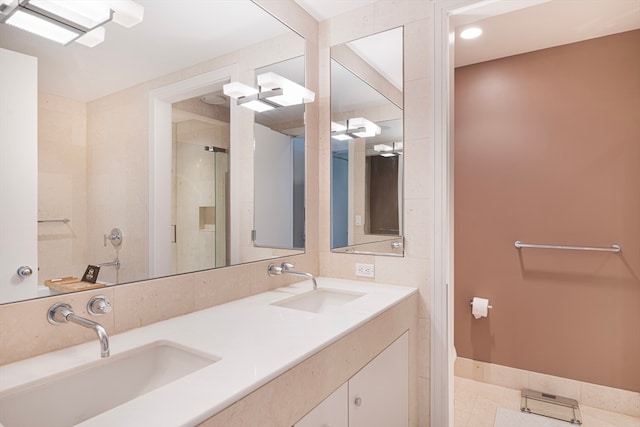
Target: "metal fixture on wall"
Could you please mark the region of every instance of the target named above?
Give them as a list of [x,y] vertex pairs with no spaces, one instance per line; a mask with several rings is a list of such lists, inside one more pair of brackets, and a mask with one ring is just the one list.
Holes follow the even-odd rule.
[[233,82],[223,85],[224,94],[237,100],[237,104],[258,112],[263,112],[276,108],[309,103],[315,101],[315,93],[300,85],[273,72],[267,72],[257,76],[258,85],[258,89],[239,82]]
[[123,237],[123,235],[122,231],[118,228],[113,228],[108,235],[106,234],[103,235],[103,243],[106,248],[107,244],[107,240],[109,240],[115,249],[117,249],[121,246]]
[[142,21],[144,8],[132,0],[93,0],[89,1],[55,0],[18,0],[16,5],[0,3],[0,13],[5,16],[0,16],[0,22],[13,26],[64,45],[67,45],[74,41],[89,47],[93,47],[103,42],[105,38],[105,29],[103,25],[112,21],[129,28]]
[[96,334],[100,343],[101,355],[102,359],[110,356],[110,349],[108,335],[103,326],[88,319],[76,315],[70,305],[66,303],[57,303],[50,307],[47,313],[48,322],[54,325],[62,325],[70,322],[86,328],[92,329]]
[[59,223],[68,224],[70,221],[70,219],[66,218],[62,219],[57,219],[39,220],[36,222],[40,223]]
[[403,142],[392,142],[391,145],[387,144],[378,144],[374,145],[374,151],[378,153],[381,157],[392,157],[404,154],[403,153]]
[[591,251],[610,252],[617,253],[621,251],[621,247],[617,244],[613,244],[609,247],[598,247],[578,246],[556,245],[536,244],[532,244],[524,243],[518,240],[514,244],[515,248],[520,249],[525,248],[548,249],[570,250],[587,251]]
[[204,151],[217,153],[216,152],[226,153],[227,151],[226,149],[214,146],[204,146]]
[[373,137],[379,135],[381,132],[381,127],[367,119],[362,117],[354,118],[346,120],[346,125],[335,122],[331,122],[331,138],[338,140],[348,140],[356,138],[360,138]]
[[96,266],[101,267],[113,267],[117,270],[119,270],[121,266],[121,262],[119,258],[117,256],[114,260],[114,261],[109,262],[101,263]]
[[87,305],[87,310],[91,315],[95,316],[99,316],[110,313],[112,309],[111,304],[109,300],[106,296],[100,295],[96,295],[90,299]]

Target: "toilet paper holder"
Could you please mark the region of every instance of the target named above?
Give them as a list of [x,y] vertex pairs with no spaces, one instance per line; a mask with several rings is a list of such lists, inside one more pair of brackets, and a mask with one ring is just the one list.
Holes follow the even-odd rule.
[[[489,309],[494,308],[490,305],[488,305],[487,308]],[[470,303],[471,306],[473,306],[473,300],[471,300]]]

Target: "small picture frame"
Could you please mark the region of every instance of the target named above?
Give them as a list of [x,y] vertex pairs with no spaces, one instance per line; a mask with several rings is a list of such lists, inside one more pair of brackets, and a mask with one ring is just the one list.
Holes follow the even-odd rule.
[[92,265],[88,265],[87,269],[86,269],[82,279],[83,282],[94,283],[96,283],[98,276],[100,268],[99,266]]

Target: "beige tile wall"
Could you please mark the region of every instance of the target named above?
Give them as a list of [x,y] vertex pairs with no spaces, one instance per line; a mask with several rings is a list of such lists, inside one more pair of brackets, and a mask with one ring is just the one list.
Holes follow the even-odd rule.
[[87,248],[86,235],[87,226],[86,137],[86,103],[39,91],[38,98],[38,219],[45,220],[69,218],[70,223],[39,223],[38,228],[38,281],[42,284],[45,280],[73,275],[81,278],[88,263],[86,257]]
[[319,224],[320,273],[326,276],[355,279],[355,263],[369,263],[375,266],[375,281],[411,286],[419,289],[419,343],[417,352],[419,396],[419,426],[429,426],[430,364],[430,316],[431,238],[433,225],[433,201],[432,197],[433,171],[431,164],[433,145],[429,138],[429,94],[430,80],[428,43],[428,34],[431,20],[429,2],[408,0],[382,0],[320,23],[320,154],[320,212],[330,212],[330,71],[329,47],[400,26],[404,26],[404,103],[405,133],[404,220],[405,256],[401,258],[332,253],[330,249],[330,219],[328,215],[323,215]]
[[[299,281],[297,277],[289,276],[268,277],[267,272],[268,261],[264,261],[220,269],[187,274],[111,287],[8,304],[0,305],[0,365],[86,342],[96,340],[96,352],[99,344],[93,331],[71,324],[56,326],[49,324],[46,317],[48,308],[59,301],[69,303],[78,315],[87,317],[87,303],[92,296],[101,294],[106,296],[112,301],[113,309],[111,313],[94,319],[102,324],[110,335],[124,332],[128,330],[238,299]],[[311,271],[317,267],[314,258],[302,255],[291,258],[302,268]]]

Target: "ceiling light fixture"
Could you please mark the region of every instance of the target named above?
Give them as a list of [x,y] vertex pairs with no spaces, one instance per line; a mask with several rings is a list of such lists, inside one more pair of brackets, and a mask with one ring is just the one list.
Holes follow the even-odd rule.
[[357,118],[353,118],[346,120],[346,126],[336,122],[331,122],[332,138],[338,140],[345,140],[359,138],[373,137],[381,133],[381,128],[374,123],[363,117],[359,117]]
[[353,137],[345,133],[335,133],[337,134],[332,134],[331,138],[340,141],[345,141],[353,139]]
[[[0,22],[10,25],[54,41],[63,45],[67,45],[74,41],[89,47],[93,47],[103,42],[105,38],[105,30],[103,25],[112,21],[120,24],[128,28],[142,21],[144,8],[132,0],[87,0],[83,1],[73,0],[18,0],[17,4],[2,18],[0,18]],[[4,14],[6,7],[1,10]]]
[[392,151],[393,149],[393,147],[386,144],[377,144],[375,145],[374,146],[374,151],[379,152],[383,152]]
[[[273,91],[273,94],[264,96],[271,102],[282,106],[290,106],[313,102],[315,99],[315,93],[304,87],[273,72],[268,72],[257,76],[257,80],[259,87],[263,90]],[[282,90],[281,94],[275,92]]]
[[381,128],[374,123],[362,117],[348,119],[347,124],[348,132],[358,137],[364,138],[369,137],[373,137],[381,133]]
[[477,27],[469,27],[464,30],[460,33],[460,37],[467,40],[474,39],[480,36],[483,32],[481,28]]
[[340,141],[346,141],[354,138],[347,133],[347,126],[336,122],[331,122],[331,138]]
[[331,132],[337,132],[346,131],[347,129],[347,127],[346,126],[336,122],[331,122]]
[[403,153],[403,142],[392,142],[391,145],[385,144],[377,144],[373,147],[375,152],[379,153],[380,156],[385,157],[392,157],[404,154]]
[[315,93],[300,85],[277,74],[272,72],[257,75],[258,89],[239,82],[232,82],[224,85],[223,90],[224,94],[235,99],[238,105],[260,112],[282,107],[304,104],[315,101]]
[[225,104],[227,99],[223,96],[216,93],[209,93],[199,97],[200,101],[209,105],[223,105]]

